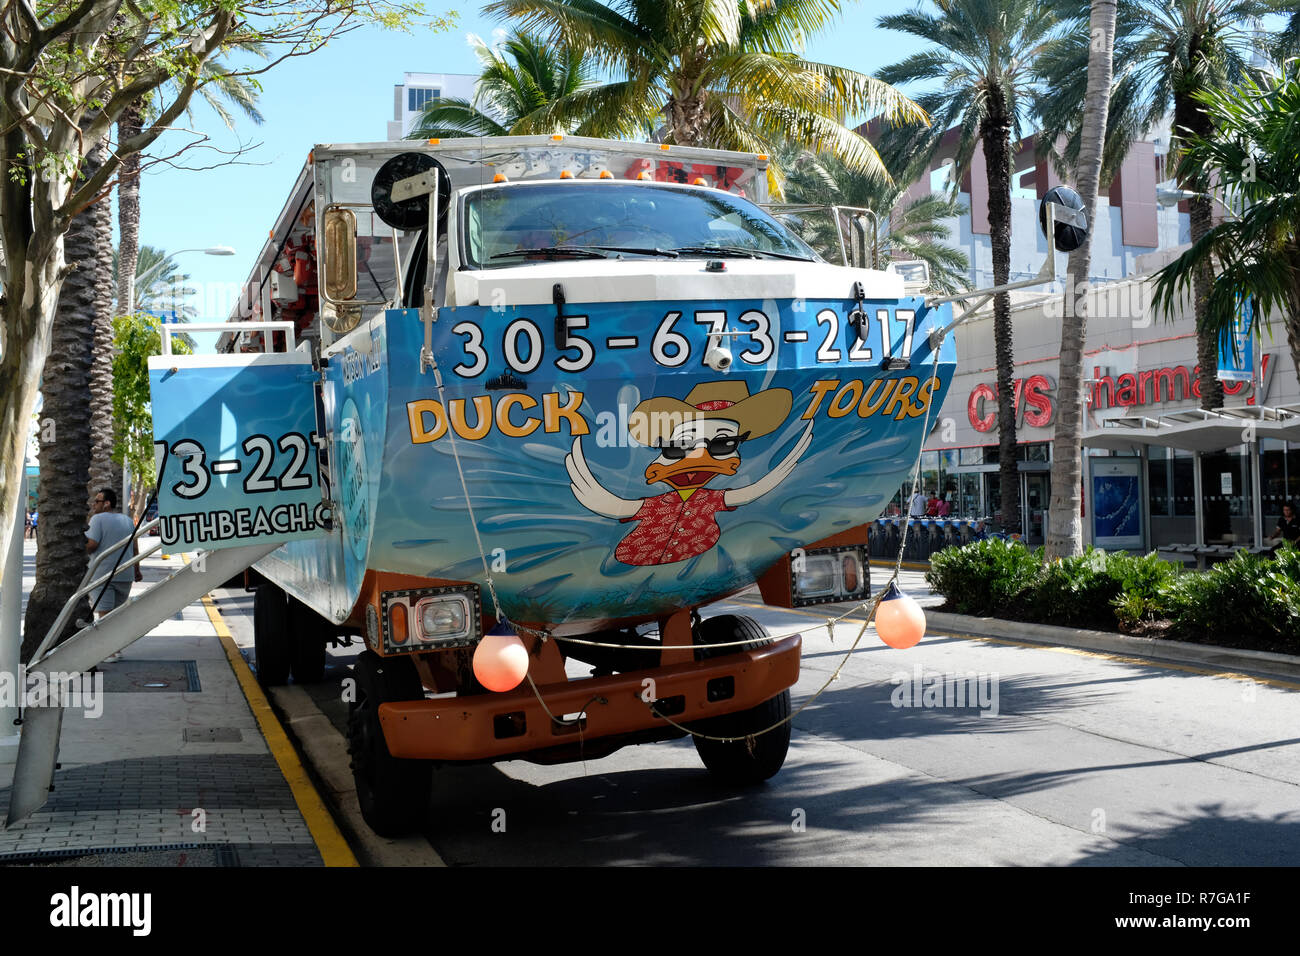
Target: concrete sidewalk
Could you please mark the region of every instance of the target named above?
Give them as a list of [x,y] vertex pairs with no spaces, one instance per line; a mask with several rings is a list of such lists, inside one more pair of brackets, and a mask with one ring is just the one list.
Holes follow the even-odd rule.
[[[101,664],[90,688],[103,690],[65,711],[59,761],[49,802],[30,818],[0,832],[0,864],[115,866],[119,865],[280,866],[356,865],[353,858],[210,600],[205,598],[163,623],[123,651],[122,661]],[[135,585],[137,592],[180,566],[180,557],[155,558],[144,561],[144,583]],[[0,821],[7,811],[13,763],[0,763]],[[35,541],[25,541],[24,602],[34,583]]]

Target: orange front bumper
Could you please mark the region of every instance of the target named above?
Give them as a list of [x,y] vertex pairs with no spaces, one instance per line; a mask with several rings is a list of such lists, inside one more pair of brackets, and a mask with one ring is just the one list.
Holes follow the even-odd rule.
[[[655,717],[643,696],[649,690],[659,702],[656,709],[682,724],[754,707],[793,685],[799,677],[801,635],[794,635],[763,647],[704,661],[538,686],[549,712],[559,718],[585,711],[586,719],[580,733],[586,741],[669,726],[662,717]],[[490,759],[554,747],[577,739],[579,727],[553,724],[527,683],[507,693],[382,703],[378,711],[389,752],[399,758],[468,761]]]

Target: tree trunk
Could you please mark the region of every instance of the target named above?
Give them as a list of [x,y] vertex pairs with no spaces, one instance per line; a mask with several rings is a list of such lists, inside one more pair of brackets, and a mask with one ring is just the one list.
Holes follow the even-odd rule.
[[1081,425],[1084,406],[1083,357],[1089,308],[1087,282],[1090,271],[1092,238],[1095,232],[1096,208],[1113,70],[1113,51],[1116,17],[1116,0],[1092,0],[1090,15],[1091,42],[1078,167],[1074,178],[1091,228],[1083,243],[1069,255],[1067,270],[1059,365],[1058,412],[1054,436],[1050,500],[1045,548],[1048,560],[1082,554],[1084,537],[1081,513]]
[[[108,487],[113,489],[121,502],[122,467],[112,461],[114,440],[112,361],[113,357],[112,220],[110,201],[106,198],[81,213],[93,230],[93,244],[88,259],[78,263],[78,270],[85,269],[88,276],[93,276],[95,294],[93,316],[93,364],[91,372],[91,401],[89,406],[91,441],[88,493],[91,499],[100,488]],[[106,143],[93,149],[91,160],[98,166],[108,159],[108,147]]]
[[[1014,365],[1009,293],[1002,292],[994,296],[994,331],[997,372],[1000,485],[1001,496],[1000,519],[1003,529],[1009,533],[1019,533],[1022,529],[1014,399]],[[1011,184],[1010,119],[1007,104],[1000,89],[994,88],[988,92],[988,113],[981,127],[981,140],[987,167],[988,207],[995,286],[1008,283],[1010,274]]]
[[[26,611],[21,657],[26,663],[83,577],[87,564],[85,529],[88,523],[91,433],[88,411],[92,402],[91,379],[94,354],[94,316],[101,290],[95,252],[103,231],[103,201],[75,216],[65,236],[65,251],[68,262],[76,267],[64,280],[57,304],[41,386],[44,399],[40,453],[41,482],[35,582]],[[102,157],[94,150],[86,163],[84,175],[91,176]],[[88,605],[84,602],[70,620],[89,617]],[[63,640],[76,629],[71,623],[58,640]]]
[[[140,154],[132,153],[122,159],[119,174],[118,199],[118,225],[119,239],[115,315],[125,315],[135,311],[134,285],[139,249],[138,241],[140,217],[139,197],[140,193]],[[142,101],[137,101],[125,109],[118,121],[118,141],[122,142],[138,134],[142,128],[143,106]]]
[[[1197,333],[1197,355],[1202,409],[1222,408],[1224,401],[1224,394],[1221,381],[1218,376],[1219,331],[1207,327],[1208,315],[1208,299],[1213,282],[1213,273],[1208,263],[1194,269],[1192,280],[1192,301]],[[1212,202],[1209,198],[1195,197],[1189,201],[1190,213],[1190,237],[1193,244],[1205,236],[1212,229]]]
[[[1218,377],[1218,331],[1206,328],[1208,316],[1208,298],[1213,281],[1213,270],[1208,263],[1192,271],[1192,302],[1197,334],[1197,357],[1200,370],[1198,380],[1202,409],[1221,408],[1224,402],[1222,384]],[[1188,130],[1207,139],[1213,132],[1211,120],[1202,107],[1191,99],[1191,90],[1174,95],[1174,135],[1178,136],[1180,131]],[[1189,199],[1190,240],[1194,245],[1212,229],[1213,201],[1203,195]],[[1183,184],[1189,189],[1203,193],[1212,187],[1207,177],[1199,176]]]

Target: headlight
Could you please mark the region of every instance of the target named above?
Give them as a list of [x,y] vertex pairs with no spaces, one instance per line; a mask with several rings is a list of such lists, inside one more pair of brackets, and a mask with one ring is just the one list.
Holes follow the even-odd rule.
[[381,592],[379,619],[387,625],[384,630],[384,648],[386,653],[403,652],[421,652],[435,649],[472,646],[481,636],[478,589],[474,584],[464,584],[386,591]]
[[457,596],[448,596],[421,601],[418,606],[421,634],[421,638],[426,641],[452,639],[468,635],[469,606],[465,598]]

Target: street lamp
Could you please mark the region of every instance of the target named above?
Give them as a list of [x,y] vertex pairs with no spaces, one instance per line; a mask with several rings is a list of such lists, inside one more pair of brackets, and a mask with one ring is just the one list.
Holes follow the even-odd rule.
[[1233,219],[1241,219],[1240,214],[1216,196],[1210,193],[1196,191],[1167,186],[1159,186],[1156,191],[1157,201],[1160,206],[1168,208],[1174,206],[1178,203],[1196,198],[1207,198],[1217,202]]
[[229,246],[213,246],[182,249],[168,254],[144,273],[135,277],[134,283],[137,288],[147,288],[149,283],[158,274],[169,264],[174,257],[184,253],[199,252],[213,256],[231,256],[236,254],[236,250]]

